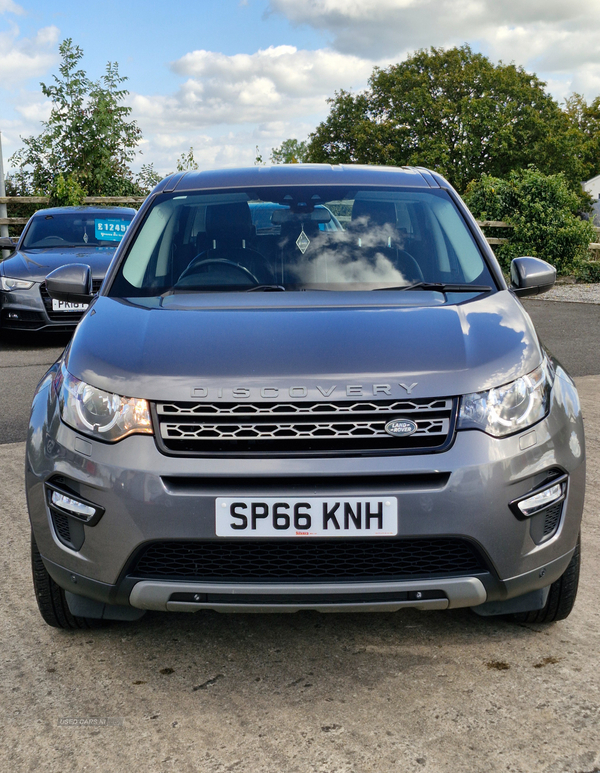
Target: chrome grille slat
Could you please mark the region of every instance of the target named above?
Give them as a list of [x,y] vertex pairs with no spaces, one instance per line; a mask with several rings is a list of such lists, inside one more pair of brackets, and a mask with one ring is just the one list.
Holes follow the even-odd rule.
[[248,415],[275,415],[279,416],[303,414],[347,413],[376,413],[398,411],[406,413],[429,411],[449,411],[452,407],[452,399],[436,399],[424,401],[399,400],[376,402],[345,402],[291,403],[160,403],[156,407],[158,415],[173,416],[189,415],[196,416],[233,415],[241,416]]
[[[458,400],[451,398],[419,399],[388,399],[382,400],[343,400],[268,402],[160,402],[153,407],[157,442],[163,452],[184,455],[232,455],[357,454],[432,452],[446,448],[452,440]],[[388,421],[402,418],[410,419],[418,426],[414,434],[404,437],[393,437],[384,430]]]
[[[358,438],[389,437],[385,430],[385,422],[327,422],[292,424],[288,423],[266,424],[225,424],[221,425],[204,423],[197,425],[161,423],[161,434],[162,438],[215,440],[230,439],[259,439],[284,440],[296,438],[320,438],[331,437],[335,438],[350,437]],[[418,430],[412,436],[427,435],[447,436],[449,427],[449,419],[434,419],[417,421]]]

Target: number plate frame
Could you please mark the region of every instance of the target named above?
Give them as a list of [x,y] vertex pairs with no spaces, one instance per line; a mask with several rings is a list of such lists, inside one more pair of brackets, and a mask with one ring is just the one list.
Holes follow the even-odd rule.
[[389,537],[398,535],[398,498],[388,497],[218,497],[215,501],[215,532],[218,537],[237,538],[308,538]]
[[85,303],[76,303],[61,301],[52,298],[52,310],[61,312],[84,311],[88,308],[89,304]]

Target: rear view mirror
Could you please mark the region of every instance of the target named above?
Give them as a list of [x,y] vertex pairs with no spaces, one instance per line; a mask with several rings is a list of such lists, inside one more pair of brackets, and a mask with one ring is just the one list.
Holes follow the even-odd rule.
[[294,212],[289,209],[277,209],[272,212],[271,221],[272,225],[280,225],[289,222],[305,222],[309,220],[316,223],[327,223],[331,221],[331,213],[326,207],[317,207],[310,213],[298,213]]
[[275,209],[271,215],[271,223],[274,225],[281,225],[282,223],[290,221],[293,217],[293,215],[289,209]]
[[522,297],[532,295],[541,294],[551,289],[555,283],[556,279],[556,269],[548,263],[538,258],[526,256],[514,259],[511,263],[511,284],[510,288],[517,296]]
[[315,208],[310,217],[311,221],[318,223],[329,223],[331,220],[331,212],[324,207],[322,208]]
[[92,297],[92,278],[90,266],[83,264],[70,264],[59,267],[46,276],[46,287],[51,298],[60,301],[75,303],[89,303]]

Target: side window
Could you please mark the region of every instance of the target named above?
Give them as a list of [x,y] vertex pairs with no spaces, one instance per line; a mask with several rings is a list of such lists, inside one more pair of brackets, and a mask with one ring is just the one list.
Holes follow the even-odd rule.
[[462,281],[472,282],[482,273],[483,263],[481,255],[469,231],[451,202],[437,198],[431,212],[437,220],[444,234],[449,251],[457,260]]
[[161,247],[168,241],[164,238],[168,225],[173,219],[173,201],[169,200],[156,206],[152,210],[133,244],[123,268],[123,275],[126,281],[134,287],[141,288],[147,275],[152,258],[159,260]]

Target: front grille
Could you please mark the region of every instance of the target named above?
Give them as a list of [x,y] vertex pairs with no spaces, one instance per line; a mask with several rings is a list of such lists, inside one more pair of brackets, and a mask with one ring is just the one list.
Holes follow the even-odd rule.
[[[52,305],[52,300],[47,290],[45,282],[40,285],[40,292],[48,318],[52,321],[67,323],[75,323],[79,321],[83,313],[82,311],[54,311]],[[92,292],[96,294],[102,285],[103,279],[97,279],[92,281]]]
[[[155,408],[155,419],[158,424],[157,438],[163,452],[191,455],[234,454],[293,454],[407,452],[431,452],[445,449],[452,440],[457,402],[450,398],[431,399],[329,402],[251,403],[196,403],[192,402],[158,403]],[[386,433],[385,426],[391,419],[410,418],[418,427],[409,437],[393,437]]]
[[403,539],[381,538],[371,539],[317,540],[313,539],[279,540],[234,540],[186,542],[175,541],[148,544],[138,556],[129,574],[137,578],[209,581],[326,581],[426,579],[453,576],[468,576],[487,571],[487,567],[476,549],[467,541],[456,538]]

